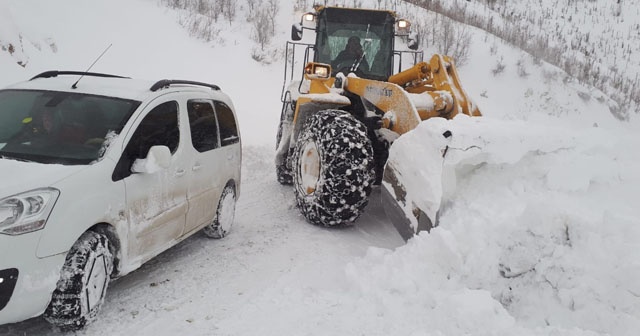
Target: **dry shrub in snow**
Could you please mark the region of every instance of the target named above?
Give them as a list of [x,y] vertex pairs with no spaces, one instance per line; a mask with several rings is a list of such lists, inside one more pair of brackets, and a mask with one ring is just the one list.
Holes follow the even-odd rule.
[[520,77],[528,77],[529,75],[529,73],[526,68],[526,62],[524,58],[520,58],[517,62],[516,64],[517,66],[517,72]]
[[467,26],[459,24],[442,15],[436,15],[434,20],[430,21],[421,16],[412,17],[411,12],[408,15],[413,24],[412,29],[417,32],[421,39],[421,45],[424,47],[432,47],[435,52],[452,57],[455,61],[458,67],[462,67],[469,61],[471,40],[471,35],[468,30]]
[[504,58],[502,57],[499,58],[501,59],[497,60],[496,64],[492,70],[491,70],[493,75],[496,76],[501,73],[505,71],[504,70],[506,66],[504,63]]

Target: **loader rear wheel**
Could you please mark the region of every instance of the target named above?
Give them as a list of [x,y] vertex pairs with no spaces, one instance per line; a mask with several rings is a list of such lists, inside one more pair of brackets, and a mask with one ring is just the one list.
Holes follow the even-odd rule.
[[293,185],[293,178],[291,170],[292,169],[287,166],[287,162],[292,154],[292,149],[289,149],[288,153],[285,157],[283,162],[279,164],[276,164],[276,174],[277,180],[280,184],[285,185]]
[[323,110],[308,118],[297,142],[293,159],[294,190],[298,206],[306,219],[312,223],[325,226],[348,225],[352,223],[360,216],[367,204],[375,178],[373,150],[364,125],[347,112],[339,110]]
[[[276,162],[276,174],[277,180],[280,184],[285,185],[289,185],[293,184],[293,178],[290,166],[288,165],[293,149],[294,148],[289,148],[283,158],[281,162]],[[290,102],[285,102],[281,114],[281,119],[278,128],[276,139],[276,150],[280,146],[280,142],[282,141],[284,135],[286,141],[290,137],[290,133],[286,134],[283,128],[288,118],[292,118],[293,110]],[[288,140],[286,143],[288,148]]]

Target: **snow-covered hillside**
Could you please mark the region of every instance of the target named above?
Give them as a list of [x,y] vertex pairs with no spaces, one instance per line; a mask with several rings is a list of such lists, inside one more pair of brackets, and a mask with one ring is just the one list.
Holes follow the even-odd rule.
[[[457,21],[466,23],[483,29],[519,48],[525,50],[533,57],[547,61],[559,67],[580,81],[596,87],[605,92],[612,102],[610,109],[618,118],[628,119],[640,113],[640,60],[636,56],[640,51],[640,4],[639,0],[609,1],[579,0],[550,0],[528,1],[484,0],[471,2],[464,0],[411,0],[410,2],[443,14]],[[426,26],[434,20],[421,20]],[[497,60],[501,57],[501,53],[496,53]]]
[[[640,186],[640,122],[637,117],[623,123],[611,114],[605,94],[570,77],[560,68],[534,61],[530,56],[475,28],[468,28],[472,35],[470,63],[459,69],[464,87],[479,105],[484,117],[427,121],[407,136],[406,141],[418,146],[426,133],[447,129],[454,133],[445,163],[440,227],[404,243],[386,219],[377,188],[364,215],[353,228],[333,230],[307,224],[296,208],[292,189],[277,184],[273,164],[275,134],[279,116],[283,65],[281,60],[265,66],[251,58],[256,44],[246,19],[247,3],[239,0],[236,19],[220,32],[224,40],[205,41],[191,36],[181,22],[185,14],[153,0],[45,1],[0,0],[0,46],[21,45],[14,53],[0,50],[0,87],[50,69],[84,70],[109,44],[114,44],[92,70],[150,79],[181,78],[217,83],[233,98],[238,113],[244,148],[242,197],[239,201],[233,233],[219,242],[197,234],[128,275],[111,283],[102,315],[80,335],[413,335],[637,335],[640,330]],[[0,335],[57,335],[40,317],[0,327]],[[300,19],[293,14],[294,1],[280,1],[276,35],[269,48],[283,47],[291,23]],[[496,54],[503,56],[504,71],[493,75]],[[418,8],[399,2],[398,11],[418,13]],[[520,75],[517,63],[526,62],[529,76]],[[375,8],[380,1],[360,1]]]

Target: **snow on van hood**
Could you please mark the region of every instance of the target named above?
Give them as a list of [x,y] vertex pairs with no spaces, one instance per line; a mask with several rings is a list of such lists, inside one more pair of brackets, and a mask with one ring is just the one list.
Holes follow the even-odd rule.
[[58,164],[46,164],[31,162],[26,162],[7,159],[0,159],[0,195],[0,199],[9,196],[34,189],[52,186],[55,183],[87,167],[80,165],[67,166]]

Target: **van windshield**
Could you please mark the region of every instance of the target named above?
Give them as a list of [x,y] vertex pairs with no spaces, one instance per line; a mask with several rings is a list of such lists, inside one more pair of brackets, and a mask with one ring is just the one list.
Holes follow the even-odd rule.
[[28,90],[0,90],[0,157],[4,158],[45,163],[54,163],[70,165],[89,164],[101,158],[107,147],[110,139],[119,134],[127,121],[141,102],[110,97],[64,92]]

